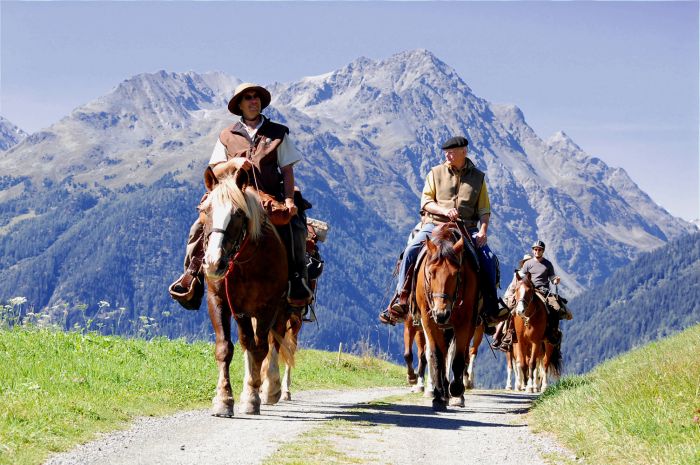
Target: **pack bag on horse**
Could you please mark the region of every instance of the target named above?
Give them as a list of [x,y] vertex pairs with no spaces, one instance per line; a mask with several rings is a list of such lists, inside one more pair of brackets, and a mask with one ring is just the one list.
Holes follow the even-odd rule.
[[[271,94],[263,87],[249,83],[243,83],[237,87],[228,105],[229,112],[241,117],[238,121],[226,128],[220,133],[209,162],[215,177],[220,178],[238,171],[248,172],[248,185],[257,190],[263,206],[285,245],[289,280],[287,292],[287,301],[291,306],[304,308],[313,301],[314,294],[309,285],[307,265],[307,230],[305,210],[312,206],[304,201],[294,184],[294,165],[303,158],[290,138],[288,127],[273,122],[260,113],[271,102]],[[190,229],[184,264],[185,273],[169,286],[170,295],[187,309],[199,309],[204,289],[201,269],[204,253],[202,224],[198,219]]]
[[[426,336],[429,353],[428,361],[433,385],[433,410],[445,410],[448,405],[464,406],[464,382],[463,377],[468,344],[473,337],[477,319],[476,310],[478,290],[476,263],[465,250],[469,241],[468,233],[464,230],[460,230],[456,223],[444,223],[433,230],[432,239],[427,239],[425,256],[418,263],[415,298],[415,302],[421,316],[421,323]],[[452,370],[452,381],[448,382],[448,372]]]
[[513,354],[516,359],[519,376],[518,377],[520,385],[515,388],[524,388],[529,392],[535,392],[540,389],[546,389],[549,375],[558,377],[561,370],[562,358],[560,348],[560,338],[556,342],[551,340],[551,334],[552,318],[550,318],[544,301],[537,297],[537,291],[530,272],[526,271],[521,279],[519,272],[514,273],[517,281],[515,290],[516,306],[514,324],[517,335],[517,340],[513,345]]
[[450,138],[441,147],[445,157],[445,162],[432,168],[428,174],[423,188],[421,200],[421,228],[409,241],[401,256],[396,291],[388,307],[380,313],[379,319],[382,323],[394,325],[405,319],[408,313],[415,280],[413,276],[417,259],[425,241],[430,238],[433,231],[437,226],[450,222],[461,221],[467,231],[466,240],[474,242],[478,264],[479,287],[482,301],[482,314],[488,334],[493,334],[496,323],[507,317],[509,309],[498,299],[496,291],[498,267],[497,258],[487,245],[487,233],[491,210],[484,173],[477,168],[471,160],[467,158],[468,139],[460,136]]

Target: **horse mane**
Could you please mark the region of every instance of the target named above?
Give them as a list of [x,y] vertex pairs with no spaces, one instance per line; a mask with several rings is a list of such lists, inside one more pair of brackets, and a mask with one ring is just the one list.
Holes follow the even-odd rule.
[[211,191],[203,207],[207,206],[208,201],[213,208],[223,208],[232,211],[237,210],[241,210],[248,219],[248,233],[254,241],[259,239],[262,234],[263,228],[266,221],[266,215],[260,204],[260,198],[253,192],[248,190],[242,191],[236,184],[233,176],[226,176],[219,180],[218,184]]
[[443,259],[447,260],[458,266],[461,262],[460,257],[455,252],[453,248],[456,241],[454,231],[452,228],[441,225],[433,230],[432,234],[432,242],[437,246],[438,250],[436,254],[431,257],[431,263]]

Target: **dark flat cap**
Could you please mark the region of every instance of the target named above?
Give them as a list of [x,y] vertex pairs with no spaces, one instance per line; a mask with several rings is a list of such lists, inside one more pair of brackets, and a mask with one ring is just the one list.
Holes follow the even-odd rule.
[[454,148],[466,147],[468,146],[468,142],[466,138],[461,136],[458,136],[448,139],[441,147],[442,150],[446,150]]

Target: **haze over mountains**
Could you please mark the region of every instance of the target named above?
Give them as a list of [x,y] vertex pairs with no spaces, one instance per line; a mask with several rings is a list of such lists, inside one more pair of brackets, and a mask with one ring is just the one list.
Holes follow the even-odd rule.
[[[306,160],[295,170],[299,184],[314,206],[309,215],[331,222],[332,230],[322,250],[327,266],[320,283],[318,329],[306,327],[304,344],[334,348],[340,340],[352,343],[362,338],[385,344],[385,332],[377,329],[376,314],[386,302],[391,268],[417,218],[419,193],[428,169],[442,160],[439,144],[453,134],[467,134],[471,159],[486,173],[493,210],[488,240],[501,259],[504,287],[515,264],[536,237],[547,242],[547,255],[561,275],[569,296],[601,282],[632,259],[696,228],[668,213],[640,190],[624,171],[587,155],[563,131],[543,139],[531,129],[517,106],[493,104],[476,96],[455,71],[426,50],[414,50],[377,61],[361,58],[336,71],[286,84],[268,84],[274,99],[265,113],[287,126]],[[219,73],[171,73],[163,71],[129,78],[110,93],[79,108],[49,128],[29,136],[0,154],[0,301],[22,294],[38,309],[49,305],[85,303],[93,314],[100,299],[128,309],[131,319],[144,314],[160,322],[163,332],[171,335],[207,332],[206,316],[185,313],[170,301],[165,289],[180,271],[185,238],[203,188],[201,176],[220,130],[233,120],[225,105],[240,79]],[[165,309],[173,314],[165,320],[160,315]]]

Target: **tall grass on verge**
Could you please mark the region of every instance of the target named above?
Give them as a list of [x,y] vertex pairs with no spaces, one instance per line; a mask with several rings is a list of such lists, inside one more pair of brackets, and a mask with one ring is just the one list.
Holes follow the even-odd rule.
[[604,363],[586,375],[565,378],[545,392],[536,402],[531,414],[531,424],[538,430],[552,431],[566,445],[589,464],[666,464],[681,465],[700,464],[700,348],[700,324],[679,334],[647,345]]
[[[191,344],[181,340],[153,339],[129,339],[83,332],[62,332],[50,329],[17,326],[0,330],[0,464],[40,464],[50,453],[65,450],[95,437],[96,433],[123,428],[135,417],[163,415],[180,410],[208,407],[213,396],[217,378],[217,371],[212,344],[201,342]],[[293,389],[299,390],[402,385],[404,372],[401,367],[377,360],[370,360],[344,354],[339,362],[335,353],[308,350],[298,352]],[[236,347],[231,369],[231,376],[236,399],[241,390],[242,364],[240,347]]]

